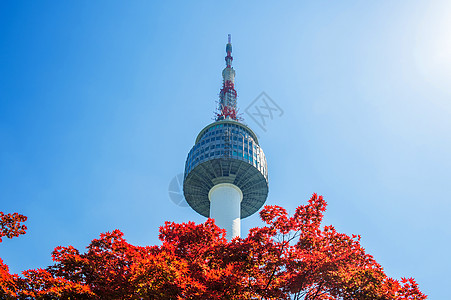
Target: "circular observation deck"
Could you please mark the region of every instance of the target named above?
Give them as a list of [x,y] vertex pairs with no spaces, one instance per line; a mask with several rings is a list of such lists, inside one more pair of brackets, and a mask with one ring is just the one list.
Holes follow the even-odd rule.
[[189,153],[186,162],[183,187],[185,198],[190,206],[197,212],[208,218],[210,214],[210,204],[208,193],[213,186],[222,183],[230,183],[239,187],[243,194],[243,199],[241,203],[241,218],[245,218],[255,213],[263,206],[268,194],[268,175],[266,158],[258,143],[256,135],[245,125],[233,120],[221,120],[208,125],[199,133],[194,146]]

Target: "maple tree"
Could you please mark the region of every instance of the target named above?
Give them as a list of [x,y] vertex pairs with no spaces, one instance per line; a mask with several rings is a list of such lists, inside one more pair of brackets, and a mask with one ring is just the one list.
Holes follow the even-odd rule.
[[[212,219],[197,225],[192,222],[180,224],[167,222],[160,229],[161,246],[132,246],[123,237],[123,233],[118,230],[101,234],[98,239],[94,239],[83,254],[71,246],[55,248],[52,254],[54,264],[48,268],[24,271],[21,276],[10,274],[5,264],[0,264],[0,292],[3,298],[9,299],[303,299],[307,300],[344,299],[426,299],[413,278],[396,280],[387,276],[380,265],[360,246],[360,236],[350,236],[337,232],[333,226],[320,227],[327,202],[314,193],[306,205],[299,206],[292,217],[280,206],[267,206],[259,213],[266,226],[251,229],[247,237],[235,239],[229,242],[225,238],[225,231],[216,226]],[[25,228],[19,223],[25,220],[17,215],[11,220],[2,215],[2,219],[9,220],[2,224],[2,235],[10,237],[24,233]]]
[[[22,223],[26,221],[27,217],[17,213],[9,214],[5,214],[2,212],[0,212],[0,224],[1,228],[0,233],[0,244],[3,237],[12,238],[26,233],[27,227]],[[15,290],[17,289],[17,282],[20,278],[16,275],[9,274],[9,269],[0,257],[0,292],[3,297],[8,296],[16,296]]]
[[23,224],[22,223],[26,221],[27,217],[19,214],[17,213],[9,214],[5,214],[2,212],[0,212],[0,224],[1,228],[0,235],[0,242],[2,242],[2,238],[5,236],[8,238],[16,237],[22,234],[25,234],[26,232],[27,227]]

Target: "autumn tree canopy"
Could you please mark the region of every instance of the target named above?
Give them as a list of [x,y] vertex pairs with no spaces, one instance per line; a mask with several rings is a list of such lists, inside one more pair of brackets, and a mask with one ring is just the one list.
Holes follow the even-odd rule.
[[[197,225],[192,222],[180,224],[167,222],[160,229],[161,246],[135,246],[128,243],[119,229],[102,234],[98,239],[93,240],[83,253],[71,246],[55,248],[52,254],[54,264],[46,268],[24,271],[21,276],[10,274],[7,266],[0,260],[0,292],[3,299],[302,299],[306,300],[345,299],[403,299],[410,300],[427,298],[419,289],[413,278],[392,279],[387,276],[380,265],[360,245],[360,236],[350,236],[337,232],[333,226],[320,226],[327,203],[314,193],[306,205],[299,206],[293,216],[288,216],[286,210],[278,206],[267,206],[259,213],[266,226],[251,229],[247,237],[234,239],[229,243],[225,238],[225,231],[217,227],[212,219]],[[27,218],[17,214],[7,215],[1,213],[2,236],[12,237],[24,233],[26,228],[22,223]]]

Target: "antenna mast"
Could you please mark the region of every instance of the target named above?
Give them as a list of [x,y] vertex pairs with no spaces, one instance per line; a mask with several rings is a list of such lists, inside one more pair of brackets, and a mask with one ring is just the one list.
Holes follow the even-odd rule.
[[219,103],[218,112],[216,117],[216,121],[227,119],[238,120],[237,113],[237,93],[234,87],[235,71],[232,66],[233,59],[232,54],[231,34],[228,34],[228,42],[226,46],[226,58],[225,56],[226,66],[222,73],[223,81],[223,85],[220,91],[219,98]]

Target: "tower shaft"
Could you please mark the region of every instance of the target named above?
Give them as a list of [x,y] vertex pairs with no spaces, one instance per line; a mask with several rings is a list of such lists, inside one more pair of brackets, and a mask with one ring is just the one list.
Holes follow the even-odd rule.
[[217,226],[226,230],[226,238],[230,240],[236,237],[240,237],[240,220],[241,202],[243,198],[242,191],[235,185],[227,183],[221,183],[212,187],[209,193],[210,207],[210,218],[214,219]]

